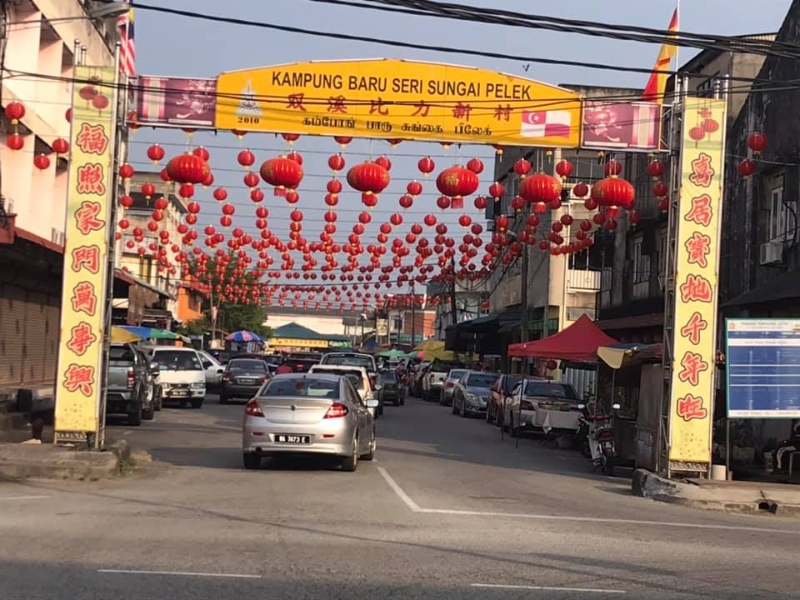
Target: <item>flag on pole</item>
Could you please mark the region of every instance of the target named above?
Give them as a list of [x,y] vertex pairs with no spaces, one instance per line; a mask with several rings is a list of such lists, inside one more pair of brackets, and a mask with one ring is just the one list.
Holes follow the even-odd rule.
[[[649,79],[645,88],[642,98],[643,100],[663,103],[667,79],[668,75],[665,71],[669,70],[673,58],[677,56],[678,50],[678,46],[667,43],[662,45],[655,63],[654,70]],[[679,10],[676,8],[669,24],[668,31],[675,33],[679,32]]]
[[127,13],[118,17],[117,24],[121,42],[120,55],[120,70],[129,77],[135,76],[135,60],[136,56],[135,51],[134,14],[132,7]]

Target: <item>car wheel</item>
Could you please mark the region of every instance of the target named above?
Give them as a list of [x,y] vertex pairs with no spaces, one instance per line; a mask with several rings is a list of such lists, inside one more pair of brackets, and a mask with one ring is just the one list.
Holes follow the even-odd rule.
[[219,396],[219,400],[220,404],[227,404],[229,400],[227,396],[223,393],[220,393]]
[[155,401],[155,405],[154,407],[155,411],[161,411],[163,407],[163,395],[160,387],[159,387],[156,393]]
[[462,401],[462,403],[460,409],[460,414],[462,418],[467,418],[468,415],[465,401]]
[[151,403],[150,408],[146,410],[144,408],[142,411],[142,419],[145,420],[153,420],[155,415],[155,408],[151,400]]
[[454,415],[458,414],[458,410],[455,398],[453,398],[451,409],[452,414]]
[[373,431],[370,446],[369,452],[366,454],[361,456],[360,458],[365,461],[370,461],[374,460],[377,447],[377,441],[374,429]]
[[343,459],[341,465],[343,471],[350,472],[355,472],[357,468],[358,464],[359,455],[358,450],[358,439],[359,438],[355,437],[353,442],[351,455]]
[[204,399],[200,398],[202,399],[195,399],[191,401],[191,406],[193,409],[197,409],[201,408],[204,402]]
[[135,410],[128,414],[128,424],[131,426],[141,426],[143,413],[141,404],[138,404]]
[[261,465],[262,457],[256,453],[243,453],[243,464],[245,469],[252,470],[260,468]]

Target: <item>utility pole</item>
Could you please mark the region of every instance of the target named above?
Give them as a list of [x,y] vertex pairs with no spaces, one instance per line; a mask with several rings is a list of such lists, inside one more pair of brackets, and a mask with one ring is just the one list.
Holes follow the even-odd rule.
[[[528,298],[529,258],[529,244],[525,241],[522,245],[520,283],[520,342],[524,343],[528,341],[528,323],[529,317]],[[523,375],[527,375],[529,370],[528,366],[529,362],[527,358],[523,358],[522,361],[521,371]],[[521,214],[521,220],[526,221],[529,214],[530,208],[527,202]],[[545,318],[545,331],[546,329],[546,316]],[[547,311],[547,306],[544,310]]]
[[411,328],[411,342],[412,350],[416,343],[416,303],[415,286],[415,282],[413,279],[411,283],[412,302],[411,321],[412,321]]
[[456,296],[456,286],[455,263],[454,256],[451,260],[451,265],[452,275],[453,279],[450,291],[450,298],[452,321],[452,326],[455,327],[458,323],[457,309]]

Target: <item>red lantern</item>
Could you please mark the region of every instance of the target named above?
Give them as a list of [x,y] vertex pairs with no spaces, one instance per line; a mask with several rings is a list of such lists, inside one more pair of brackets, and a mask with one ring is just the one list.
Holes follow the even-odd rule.
[[425,225],[429,227],[433,227],[437,223],[437,219],[435,215],[431,214],[427,214],[423,219]]
[[562,185],[560,181],[553,176],[543,173],[537,173],[532,176],[525,178],[520,187],[519,194],[528,202],[533,204],[543,202],[549,204],[561,199]]
[[659,179],[663,174],[664,170],[664,166],[662,162],[658,159],[654,159],[648,164],[647,169],[648,174],[655,180]]
[[523,209],[525,205],[525,199],[521,196],[518,195],[511,199],[511,206],[515,211],[519,211]]
[[64,155],[68,153],[70,147],[69,143],[66,139],[62,138],[58,138],[53,141],[52,148],[54,152],[58,155]]
[[546,365],[547,370],[556,370],[558,367],[556,361],[552,360],[547,360]]
[[11,133],[7,138],[6,144],[10,150],[17,151],[22,150],[24,146],[24,138],[20,134],[16,133]]
[[465,228],[470,226],[472,224],[472,220],[470,216],[465,214],[462,214],[459,218],[458,220],[460,225]]
[[190,183],[184,183],[179,187],[178,194],[181,198],[189,198],[193,197],[195,192],[194,185]]
[[141,192],[145,197],[146,199],[150,199],[155,193],[155,188],[153,184],[149,182],[145,182],[141,187]]
[[366,196],[375,195],[381,193],[389,184],[391,180],[388,170],[374,162],[367,161],[356,165],[349,170],[347,174],[347,183],[354,189],[361,192]]
[[480,184],[478,176],[472,171],[460,166],[454,166],[442,171],[436,179],[436,185],[438,190],[444,195],[450,197],[454,200],[461,200],[465,196],[470,195],[476,191]]
[[480,159],[476,158],[471,158],[467,163],[466,168],[471,171],[477,175],[483,172],[484,168],[484,164]]
[[[194,201],[187,203],[187,209],[190,214],[199,214],[201,208],[199,203],[195,201]],[[158,206],[155,207],[158,208]]]
[[523,158],[521,158],[514,163],[513,168],[514,172],[521,178],[525,178],[532,168],[532,166],[530,162]]
[[413,180],[407,184],[407,193],[415,197],[421,194],[423,190],[422,184],[418,180]]
[[606,164],[604,170],[606,177],[614,177],[619,175],[622,171],[622,164],[618,161],[614,159],[610,159]]
[[[154,204],[154,208],[162,211],[167,209],[169,203],[165,197],[162,196],[155,200]],[[189,212],[199,212],[199,203],[197,206],[197,211],[193,211],[189,208]],[[193,203],[196,204],[198,203]]]
[[255,188],[259,184],[259,180],[258,176],[253,172],[247,172],[243,178],[243,183],[244,181],[245,186],[251,189]]
[[413,204],[413,198],[410,194],[406,194],[400,197],[399,202],[400,206],[404,209],[410,208]]
[[635,200],[635,190],[632,184],[626,180],[618,177],[609,177],[598,182],[593,186],[592,193],[592,198],[601,206],[619,206],[625,208],[632,208]]
[[263,191],[257,188],[255,188],[250,191],[250,197],[251,201],[255,203],[259,203],[263,201],[265,196]]
[[209,165],[203,158],[194,154],[185,153],[170,160],[166,168],[171,180],[178,183],[202,184],[211,172]]
[[574,170],[573,164],[569,160],[563,159],[557,163],[555,167],[556,173],[560,176],[563,181],[570,177]]
[[637,210],[633,210],[629,213],[628,217],[629,221],[633,227],[640,223],[641,217]]
[[578,198],[582,198],[586,197],[589,193],[589,188],[587,184],[583,182],[579,182],[573,186],[572,191],[573,195]]
[[5,116],[15,125],[25,116],[26,112],[24,105],[20,102],[14,100],[5,106]]
[[488,199],[484,196],[480,195],[475,198],[474,202],[474,206],[479,210],[485,210],[488,205]]
[[430,156],[426,156],[418,161],[418,168],[420,172],[427,176],[435,170],[435,163]]
[[262,179],[267,183],[275,187],[274,196],[286,196],[286,190],[295,189],[302,181],[304,174],[302,167],[295,161],[291,160],[286,157],[277,157],[266,160],[261,166],[260,171]]
[[742,178],[746,179],[752,176],[756,171],[756,165],[754,161],[750,159],[743,159],[737,166],[737,172]]
[[127,230],[129,228],[130,224],[129,220],[124,218],[118,222],[118,225],[119,229],[123,230]]
[[339,154],[331,155],[328,159],[328,165],[331,170],[335,173],[340,171],[346,166],[346,162],[342,154],[338,153]]
[[747,139],[747,145],[752,151],[754,156],[758,157],[767,146],[768,141],[766,135],[762,133],[758,132],[754,132],[749,135]]
[[133,177],[135,173],[134,168],[130,164],[126,163],[121,165],[119,169],[119,175],[123,180],[127,180]]
[[496,199],[503,197],[505,193],[505,189],[503,185],[496,181],[489,186],[489,195]]
[[391,170],[392,164],[389,158],[384,155],[380,155],[374,162],[389,171]]
[[240,165],[246,169],[249,169],[255,162],[255,155],[248,149],[244,149],[239,152],[237,156],[237,161]]
[[132,197],[129,195],[125,195],[121,197],[120,198],[120,205],[125,208],[128,209],[132,207],[134,202]]
[[440,209],[445,210],[451,207],[451,201],[449,197],[442,195],[437,198],[437,205]]
[[286,202],[290,204],[296,204],[299,200],[299,195],[296,190],[292,189],[287,189],[285,195]]
[[49,168],[50,164],[50,159],[44,154],[39,154],[34,157],[34,166],[38,169],[43,171]]
[[165,150],[158,144],[152,144],[147,150],[147,155],[149,159],[154,163],[152,164],[157,164],[164,158],[165,154]]
[[222,202],[226,200],[228,196],[227,190],[223,187],[219,187],[214,190],[213,195],[214,199],[218,201],[218,202]]
[[706,134],[706,130],[700,126],[695,126],[690,129],[688,133],[690,138],[695,142],[695,147],[697,147],[698,143],[704,139]]
[[353,139],[352,137],[342,136],[334,136],[334,140],[342,147],[346,147],[349,143],[351,143]]
[[235,206],[229,203],[226,204],[222,206],[222,213],[227,216],[231,216],[235,214]]
[[668,188],[666,184],[662,181],[658,181],[652,185],[652,190],[653,194],[658,198],[668,196]]
[[223,215],[220,219],[219,221],[222,226],[226,228],[230,227],[232,223],[232,219],[231,217],[227,215]]

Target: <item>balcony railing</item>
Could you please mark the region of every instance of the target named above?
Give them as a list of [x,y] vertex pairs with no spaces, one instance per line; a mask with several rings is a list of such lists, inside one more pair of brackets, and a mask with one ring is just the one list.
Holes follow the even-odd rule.
[[568,269],[567,282],[569,291],[575,291],[596,292],[600,290],[601,271],[584,270]]

